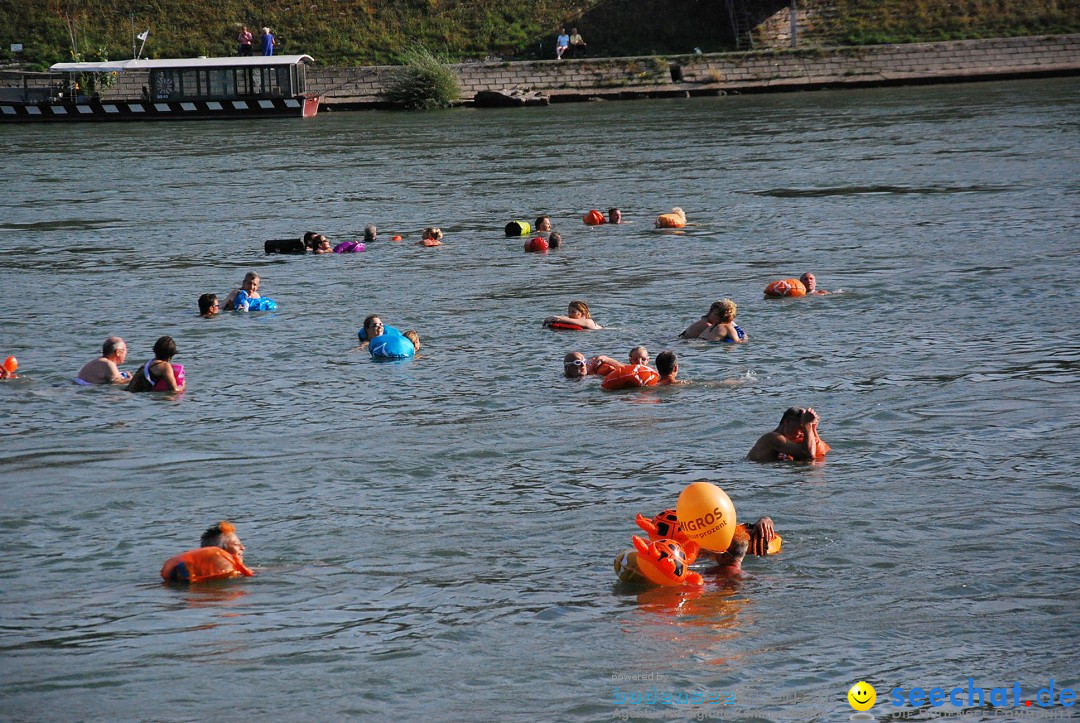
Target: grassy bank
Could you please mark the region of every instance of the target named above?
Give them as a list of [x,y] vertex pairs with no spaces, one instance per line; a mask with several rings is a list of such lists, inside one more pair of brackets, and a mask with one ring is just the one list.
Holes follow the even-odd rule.
[[[248,0],[20,0],[0,4],[0,58],[11,58],[10,43],[24,44],[22,58],[39,68],[71,58],[72,39],[85,59],[132,57],[133,15],[135,32],[151,29],[144,54],[153,58],[234,55],[236,34],[243,23],[255,32],[268,24],[279,38],[278,53],[309,53],[324,65],[395,63],[417,42],[457,60],[496,56],[503,59],[553,58],[554,39],[560,25],[577,26],[588,42],[588,56],[609,56],[723,51],[733,49],[732,27],[722,0],[321,0],[299,0],[273,4]],[[1037,34],[1080,32],[1080,3],[1070,0],[971,0],[945,3],[927,0],[798,0],[799,8],[811,11],[800,35],[800,45],[861,44]],[[788,0],[746,0],[751,15],[756,23],[788,7]]]

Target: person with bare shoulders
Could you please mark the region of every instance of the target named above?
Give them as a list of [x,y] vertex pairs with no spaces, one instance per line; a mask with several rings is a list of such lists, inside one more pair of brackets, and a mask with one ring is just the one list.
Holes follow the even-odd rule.
[[220,310],[220,305],[216,294],[206,293],[200,296],[198,300],[198,305],[201,317],[206,318],[211,318],[218,315]]
[[547,233],[552,231],[552,225],[549,216],[541,215],[536,218],[534,223],[533,230],[539,233]]
[[75,379],[76,383],[87,386],[91,385],[127,383],[131,375],[118,369],[118,365],[124,363],[127,355],[127,346],[122,338],[113,336],[106,339],[102,345],[102,356],[85,364],[79,371]]
[[826,295],[832,293],[822,289],[817,289],[815,276],[809,272],[805,272],[800,278],[800,279],[806,288],[806,295]]
[[622,214],[619,208],[614,207],[609,209],[608,214],[608,224],[622,224]]
[[185,379],[182,365],[170,363],[177,352],[177,345],[171,336],[162,336],[153,345],[154,357],[143,365],[131,378],[126,388],[130,392],[170,391],[174,392],[185,391]]
[[746,459],[755,462],[788,461],[806,461],[823,458],[830,448],[818,435],[817,426],[820,418],[812,408],[789,407],[783,414],[778,427],[774,430],[761,436],[749,452]]
[[668,350],[660,353],[656,358],[656,366],[657,370],[660,375],[660,380],[656,383],[659,385],[682,385],[689,384],[689,381],[677,379],[679,368],[676,354],[672,351]]
[[569,303],[566,316],[554,316],[548,317],[543,321],[543,326],[551,328],[572,328],[594,330],[599,330],[603,328],[593,320],[587,302],[576,300]]

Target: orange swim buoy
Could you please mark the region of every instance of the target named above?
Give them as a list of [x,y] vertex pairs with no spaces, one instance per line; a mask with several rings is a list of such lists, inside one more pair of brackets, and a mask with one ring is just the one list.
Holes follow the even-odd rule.
[[595,375],[606,377],[607,376],[619,368],[619,365],[608,362],[597,362],[594,368],[589,368],[589,373]]
[[161,569],[161,576],[165,581],[194,583],[206,580],[229,578],[239,576],[254,576],[253,572],[240,561],[235,555],[219,547],[204,547],[187,551],[169,559]]
[[606,223],[606,219],[600,211],[593,209],[584,215],[582,220],[587,225],[593,226],[596,225],[602,225]]
[[580,331],[585,331],[584,327],[574,324],[556,321],[550,323],[547,325],[549,329],[557,330]]
[[541,236],[537,236],[530,240],[524,244],[524,249],[526,252],[541,253],[546,253],[549,249],[549,245],[547,240]]
[[618,390],[628,388],[638,388],[656,385],[660,378],[659,374],[656,370],[642,364],[625,364],[606,376],[601,384],[602,388],[609,390]]
[[675,206],[670,213],[662,214],[657,217],[655,224],[656,228],[681,228],[685,227],[687,222],[685,214],[681,208]]
[[765,297],[773,298],[790,297],[799,297],[804,296],[808,293],[806,287],[800,279],[793,278],[774,281],[765,288],[764,293]]

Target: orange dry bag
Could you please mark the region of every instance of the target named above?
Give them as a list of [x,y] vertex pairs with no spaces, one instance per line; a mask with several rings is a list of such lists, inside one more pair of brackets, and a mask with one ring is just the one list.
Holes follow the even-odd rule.
[[774,281],[765,288],[764,293],[766,297],[776,298],[785,297],[798,297],[805,296],[807,292],[806,286],[798,279],[791,278]]
[[686,224],[686,219],[684,215],[672,213],[658,215],[656,222],[656,227],[661,228],[683,228]]
[[187,551],[168,560],[160,571],[164,581],[193,583],[207,580],[240,576],[254,576],[253,572],[242,563],[235,555],[219,547],[204,547]]
[[626,364],[607,375],[601,384],[602,388],[609,390],[615,390],[638,387],[655,386],[660,379],[660,375],[656,370],[642,364]]
[[583,222],[587,225],[593,226],[594,225],[601,225],[607,222],[604,216],[600,211],[593,209],[583,216]]

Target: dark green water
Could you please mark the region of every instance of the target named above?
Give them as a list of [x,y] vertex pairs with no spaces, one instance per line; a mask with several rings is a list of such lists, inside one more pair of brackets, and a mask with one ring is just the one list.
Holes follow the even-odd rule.
[[[684,719],[719,707],[616,705],[617,691],[702,691],[735,696],[726,715],[753,720],[847,720],[846,690],[861,679],[877,687],[879,719],[891,712],[889,690],[976,685],[1076,687],[1080,339],[1074,329],[1080,248],[1080,84],[1073,80],[564,106],[509,112],[323,114],[312,121],[0,127],[6,179],[0,202],[0,356],[19,356],[21,379],[0,384],[0,716],[11,719],[203,719],[228,712],[243,718],[602,719],[667,712]],[[786,543],[781,556],[747,561],[748,577],[737,586],[708,576],[703,593],[619,589],[610,563],[637,530],[632,518],[671,506],[686,483],[707,478],[728,490],[743,520],[771,514]],[[109,333],[126,337],[133,369],[162,333],[176,338],[189,387],[179,399],[67,384]],[[688,388],[616,395],[560,378],[562,354],[572,349],[624,358],[634,344],[677,351]],[[236,521],[257,577],[184,590],[160,585],[158,568],[219,518]],[[742,457],[790,404],[815,406],[833,451],[820,466],[750,465]],[[370,312],[423,336],[422,356],[404,364],[376,364],[354,348],[361,319]],[[379,224],[381,240],[361,256],[265,257],[261,241],[319,229],[336,241],[359,237],[366,223]],[[193,313],[199,293],[233,289],[248,269],[258,270],[278,312],[202,320]],[[713,300],[731,296],[751,342],[736,348],[675,339]],[[545,257],[524,254],[502,225],[547,211],[568,245]],[[811,270],[837,296],[776,302],[760,299],[767,282]],[[604,332],[555,334],[538,323],[576,297],[588,301]],[[653,231],[652,218],[678,204],[695,224],[681,234]],[[581,213],[618,204],[630,224],[587,229]],[[445,246],[426,250],[414,244],[425,225],[442,226]]]

